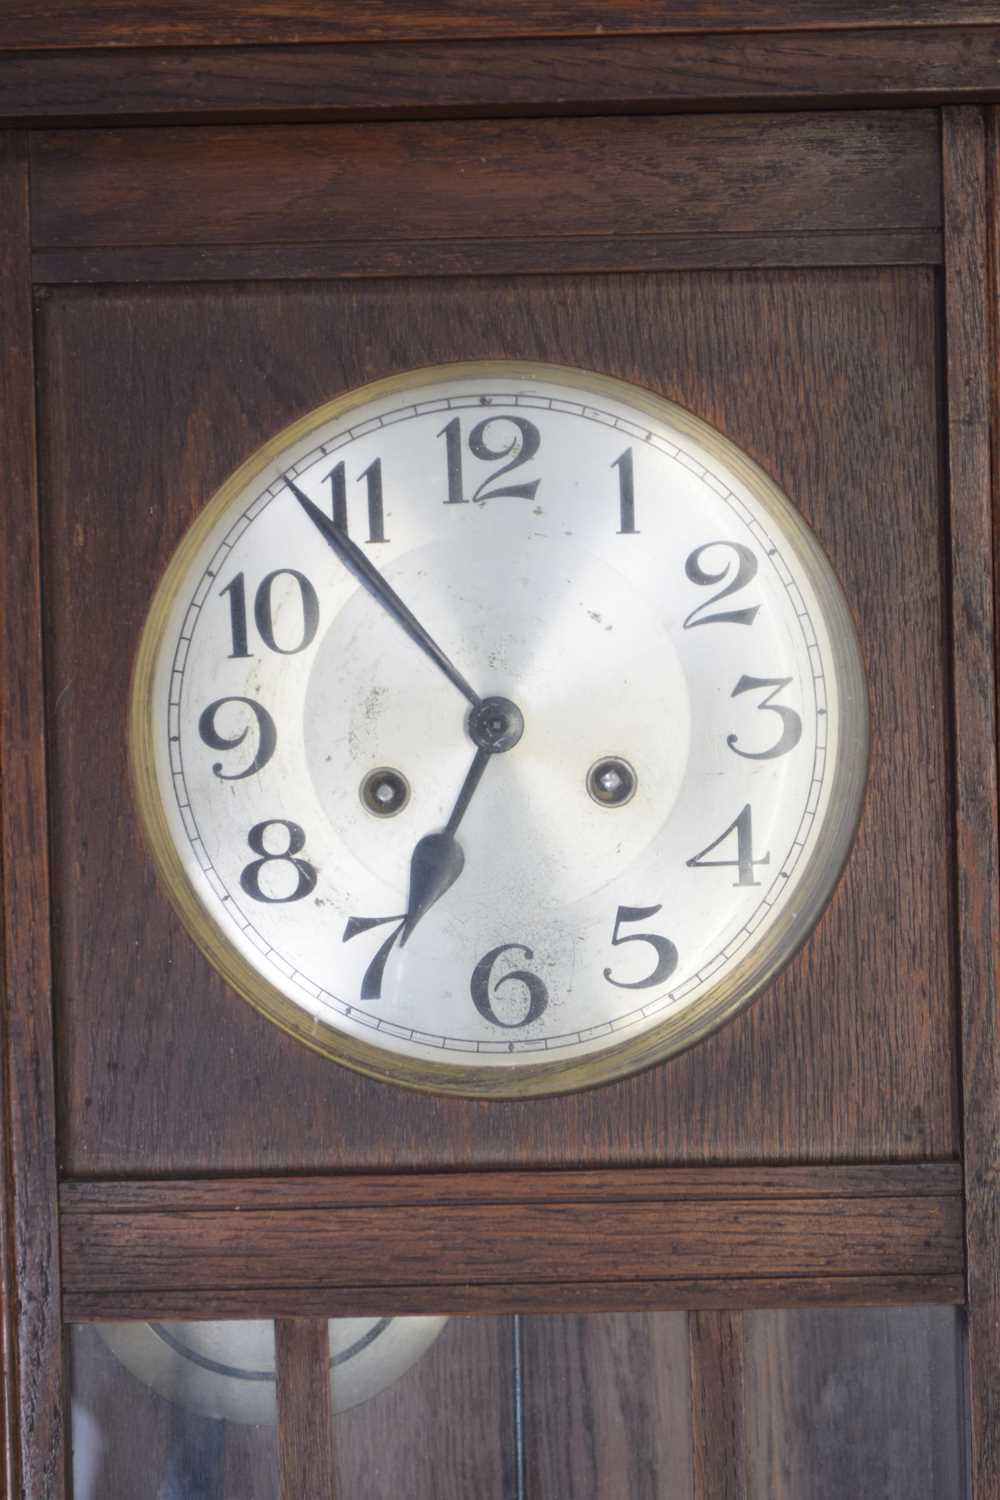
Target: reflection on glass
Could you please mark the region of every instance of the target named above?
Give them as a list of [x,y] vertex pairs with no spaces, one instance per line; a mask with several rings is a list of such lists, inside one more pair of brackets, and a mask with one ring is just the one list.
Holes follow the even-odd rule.
[[900,1500],[959,1500],[963,1493],[959,1364],[959,1316],[954,1307],[816,1309],[746,1314],[746,1391],[752,1500],[857,1500],[861,1496]]
[[[337,1500],[687,1500],[717,1478],[714,1459],[729,1440],[747,1500],[955,1500],[964,1494],[958,1316],[954,1308],[779,1310],[720,1316],[734,1332],[734,1346],[704,1335],[715,1314],[699,1313],[700,1335],[684,1312],[398,1319],[342,1319],[329,1322],[329,1375],[335,1420],[331,1450],[311,1459],[297,1445],[296,1429],[277,1433],[274,1325],[268,1322],[122,1324],[72,1329],[74,1500],[279,1500],[279,1461],[300,1475],[321,1459]],[[323,1381],[325,1360],[320,1319],[307,1354],[292,1356],[289,1380],[310,1399],[298,1360],[315,1360],[315,1382]]]
[[[125,1323],[74,1327],[72,1334],[74,1500],[201,1500],[270,1500],[277,1495],[275,1329],[271,1321]],[[435,1342],[446,1320],[439,1318],[365,1318],[330,1322],[330,1374],[335,1412],[364,1403],[399,1378]]]

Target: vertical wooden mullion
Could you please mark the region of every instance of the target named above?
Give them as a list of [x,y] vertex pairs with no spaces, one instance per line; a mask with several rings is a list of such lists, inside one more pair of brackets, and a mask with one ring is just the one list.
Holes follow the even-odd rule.
[[733,1312],[691,1312],[688,1317],[691,1394],[693,1500],[745,1500],[747,1493],[746,1426],[744,1386],[744,1335],[743,1314]]
[[27,147],[23,134],[0,132],[0,201],[4,206],[0,245],[0,774],[0,852],[4,898],[2,1047],[4,1240],[4,1375],[11,1426],[8,1432],[10,1491],[21,1500],[59,1500],[65,1494],[62,1337],[60,1305],[44,718]]
[[328,1321],[324,1318],[287,1318],[275,1320],[277,1395],[277,1433],[279,1480],[279,1500],[301,1500],[305,1495],[335,1500],[335,1466]]
[[991,455],[991,327],[988,270],[987,153],[984,115],[978,107],[946,107],[943,112],[943,175],[945,246],[946,406],[949,477],[955,744],[955,812],[958,938],[957,961],[960,994],[968,1317],[968,1382],[973,1500],[986,1500],[1000,1493],[1000,1049],[996,964],[998,939],[996,722]]

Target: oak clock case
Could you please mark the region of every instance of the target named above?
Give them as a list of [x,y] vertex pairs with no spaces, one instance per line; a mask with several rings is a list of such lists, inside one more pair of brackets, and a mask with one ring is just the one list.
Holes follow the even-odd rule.
[[284,1029],[337,1060],[388,1081],[457,1094],[508,1097],[560,1092],[612,1080],[692,1045],[742,1008],[804,941],[832,892],[858,822],[867,764],[867,710],[860,658],[848,608],[828,562],[789,500],[742,452],[697,417],[643,389],[586,371],[511,362],[480,362],[413,371],[348,393],[280,432],[230,478],[185,536],[152,601],[133,676],[130,749],[137,804],[162,882],[194,938],[232,986]]

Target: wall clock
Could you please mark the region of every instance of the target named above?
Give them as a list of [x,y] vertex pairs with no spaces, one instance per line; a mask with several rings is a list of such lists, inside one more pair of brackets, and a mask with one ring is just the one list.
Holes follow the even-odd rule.
[[184,538],[152,601],[134,674],[130,749],[138,805],[160,876],[189,930],[229,983],[274,1021],[335,1059],[380,1078],[445,1092],[500,1097],[561,1092],[617,1078],[693,1044],[744,1006],[804,940],[831,894],[859,817],[867,760],[867,707],[860,659],[847,605],[820,548],[791,503],[750,459],[703,421],[644,390],[592,373],[533,364],[478,362],[415,371],[347,393],[278,434],[229,479]]

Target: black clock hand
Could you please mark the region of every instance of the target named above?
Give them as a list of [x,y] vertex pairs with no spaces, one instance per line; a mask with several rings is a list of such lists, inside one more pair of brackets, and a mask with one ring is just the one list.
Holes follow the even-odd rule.
[[411,857],[410,886],[408,907],[399,940],[399,947],[404,946],[416,923],[451,886],[462,872],[465,861],[463,850],[454,835],[493,752],[485,748],[478,748],[444,830],[426,835],[418,841]]
[[466,728],[477,750],[444,830],[426,835],[415,846],[411,859],[410,890],[408,908],[401,931],[400,946],[404,945],[415,925],[426,912],[453,884],[464,868],[464,854],[455,835],[490,758],[511,750],[520,741],[524,728],[524,719],[517,705],[505,697],[491,696],[483,700],[469,715]]
[[317,507],[292,480],[285,476],[284,483],[345,566],[380,604],[388,611],[406,633],[440,669],[475,708],[481,703],[479,696],[370,561],[359,547]]

